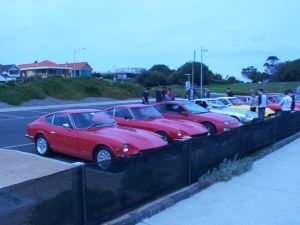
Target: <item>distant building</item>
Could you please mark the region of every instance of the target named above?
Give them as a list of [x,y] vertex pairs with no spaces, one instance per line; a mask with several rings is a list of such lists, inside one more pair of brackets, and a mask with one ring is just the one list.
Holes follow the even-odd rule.
[[117,75],[117,79],[123,80],[128,79],[134,78],[138,75],[139,75],[145,71],[145,69],[143,68],[118,68],[117,70],[116,68],[114,73]]
[[20,71],[18,67],[17,66],[13,64],[7,65],[1,65],[0,63],[0,82],[16,81],[20,76]]
[[92,72],[92,69],[87,62],[69,63],[61,64],[57,64],[51,61],[47,60],[44,61],[27,64],[22,64],[17,67],[19,67],[21,76],[27,78],[33,77],[37,77],[46,78],[50,76],[57,75],[65,77],[78,76],[91,76]]

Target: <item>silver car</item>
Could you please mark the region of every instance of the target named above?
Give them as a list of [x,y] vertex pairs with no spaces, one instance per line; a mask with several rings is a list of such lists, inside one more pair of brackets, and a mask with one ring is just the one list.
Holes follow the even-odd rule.
[[228,115],[233,117],[239,120],[240,122],[244,123],[248,123],[258,118],[258,114],[254,112],[239,109],[231,108],[230,108],[225,105],[220,101],[218,99],[208,98],[203,98],[201,99],[195,99],[194,102],[199,105],[203,107],[208,109],[211,112]]

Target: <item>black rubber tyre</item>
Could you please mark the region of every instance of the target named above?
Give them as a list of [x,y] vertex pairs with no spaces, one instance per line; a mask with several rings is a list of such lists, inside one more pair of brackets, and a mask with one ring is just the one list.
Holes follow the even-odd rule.
[[213,135],[217,133],[216,130],[215,126],[212,124],[208,122],[204,122],[203,125],[204,126],[208,129],[208,136],[209,136]]
[[167,141],[168,144],[174,143],[173,142],[169,135],[166,133],[162,131],[159,131],[157,132],[156,133],[162,136],[165,141]]
[[99,147],[95,152],[94,157],[95,161],[101,169],[106,170],[110,168],[112,164],[112,161],[114,157],[111,150],[109,148],[105,147]]
[[35,146],[36,150],[38,154],[42,156],[46,156],[50,155],[51,151],[49,144],[45,136],[41,134],[40,134],[36,137]]

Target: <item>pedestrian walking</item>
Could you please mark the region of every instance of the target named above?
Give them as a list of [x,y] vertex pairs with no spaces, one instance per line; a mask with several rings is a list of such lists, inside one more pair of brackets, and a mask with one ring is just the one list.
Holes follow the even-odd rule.
[[290,113],[291,112],[292,100],[291,96],[289,96],[289,91],[287,90],[285,91],[284,92],[285,96],[281,99],[279,103],[281,106],[281,115],[286,115]]
[[263,89],[258,89],[258,120],[260,121],[264,121],[265,117],[265,111],[267,103],[267,98],[265,94],[264,93]]
[[149,104],[149,96],[150,88],[148,87],[147,86],[144,90],[144,91],[142,95],[142,103],[145,104]]
[[163,98],[162,91],[162,87],[160,86],[158,86],[158,89],[157,87],[155,95],[156,99],[157,104],[158,102],[162,102]]
[[233,91],[232,93],[231,88],[227,88],[227,96],[229,97],[233,97]]
[[210,98],[210,91],[207,86],[206,86],[204,90],[204,98]]
[[249,99],[250,107],[250,111],[255,112],[256,112],[256,108],[257,104],[256,96],[254,92],[252,92],[250,98]]
[[186,95],[189,101],[193,101],[198,95],[193,85],[187,92]]

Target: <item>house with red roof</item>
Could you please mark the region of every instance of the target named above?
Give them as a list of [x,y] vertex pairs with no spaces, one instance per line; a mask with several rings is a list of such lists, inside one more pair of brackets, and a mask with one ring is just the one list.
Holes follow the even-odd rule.
[[87,76],[91,76],[92,72],[92,67],[86,62],[71,63],[59,64],[53,62],[49,60],[46,60],[41,62],[37,62],[26,64],[17,65],[19,66],[21,76],[25,78],[35,77],[48,78],[46,77],[57,75],[65,77]]

